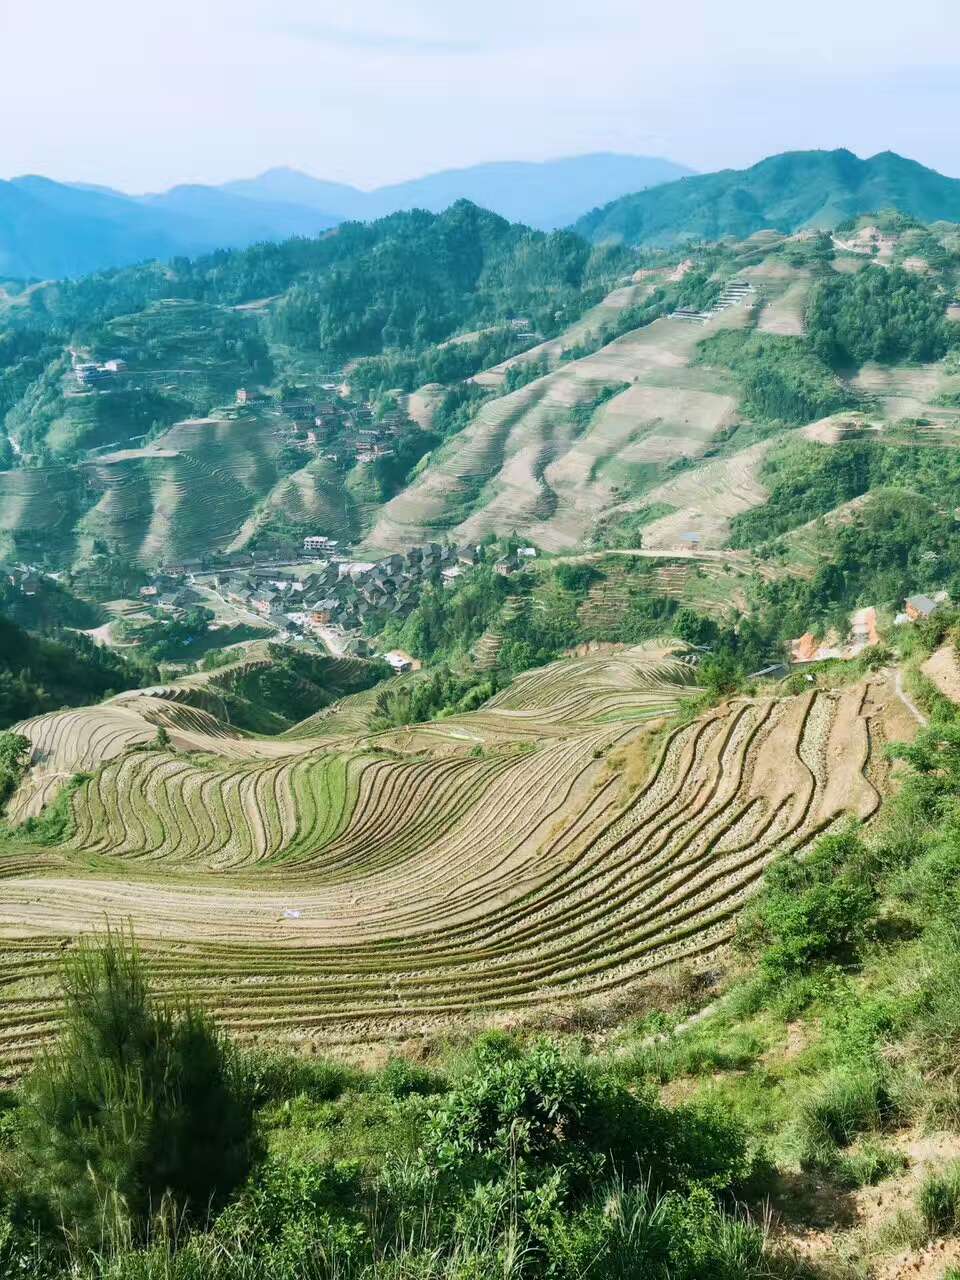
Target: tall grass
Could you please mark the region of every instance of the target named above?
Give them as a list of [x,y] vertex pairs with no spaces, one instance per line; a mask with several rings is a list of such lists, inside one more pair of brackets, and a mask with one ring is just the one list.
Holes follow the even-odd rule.
[[921,1219],[928,1234],[932,1237],[955,1235],[960,1231],[960,1161],[956,1161],[940,1172],[929,1173],[921,1184],[918,1195],[918,1207]]
[[212,1233],[120,1256],[92,1258],[76,1274],[78,1280],[530,1280],[548,1276],[563,1280],[797,1280],[808,1273],[799,1262],[774,1248],[767,1223],[740,1212],[723,1213],[704,1192],[684,1199],[672,1194],[656,1198],[643,1188],[628,1189],[618,1184],[600,1188],[584,1212],[573,1221],[557,1222],[547,1254],[535,1253],[516,1228],[517,1205],[506,1205],[504,1213],[481,1230],[452,1234],[438,1209],[432,1209],[414,1231],[382,1239],[373,1255],[358,1256],[310,1242],[295,1250],[251,1250],[246,1239],[222,1238]]

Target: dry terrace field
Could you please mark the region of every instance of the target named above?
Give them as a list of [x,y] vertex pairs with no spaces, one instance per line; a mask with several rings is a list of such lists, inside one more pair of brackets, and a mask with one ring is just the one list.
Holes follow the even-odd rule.
[[0,472],[0,534],[8,533],[41,547],[54,534],[66,560],[88,553],[96,540],[101,539],[143,565],[243,549],[264,522],[272,517],[293,522],[311,522],[342,538],[356,534],[341,478],[323,460],[304,458],[305,466],[285,475],[277,464],[281,445],[277,418],[251,416],[192,419],[178,423],[147,447],[124,449],[72,465]]
[[[547,551],[561,551],[580,545],[622,492],[640,492],[652,486],[676,458],[702,456],[720,430],[733,421],[738,403],[733,385],[722,371],[690,367],[699,341],[717,329],[744,325],[748,310],[740,305],[700,326],[664,318],[609,342],[591,355],[564,363],[529,384],[485,403],[471,424],[444,445],[419,477],[382,509],[366,543],[369,549],[414,545],[442,531],[459,541],[478,539],[491,532],[516,531]],[[591,404],[608,388],[618,392],[595,410],[584,425],[575,414],[577,407]],[[577,325],[548,347],[547,356],[559,356],[559,346],[583,335]],[[532,351],[503,365],[524,361]]]
[[[76,828],[69,845],[53,852],[15,843],[0,857],[0,964],[5,996],[0,1016],[0,1051],[6,1076],[15,1077],[55,1030],[59,1009],[55,978],[59,957],[81,934],[127,923],[135,930],[160,988],[191,994],[241,1039],[316,1049],[432,1035],[459,1023],[520,1018],[530,1011],[603,996],[676,962],[700,963],[728,941],[738,913],[771,857],[806,846],[849,814],[870,817],[886,785],[885,740],[902,734],[902,708],[884,676],[834,692],[732,699],[693,719],[675,715],[694,690],[683,654],[666,643],[564,661],[525,674],[477,712],[379,734],[365,732],[371,705],[355,699],[348,734],[260,740],[231,736],[194,684],[120,703],[122,711],[155,713],[158,702],[186,715],[179,752],[111,747],[117,703],[27,725],[43,772],[49,750],[64,773],[100,749],[104,762],[71,796]],[[99,749],[75,721],[86,714],[105,736]]]

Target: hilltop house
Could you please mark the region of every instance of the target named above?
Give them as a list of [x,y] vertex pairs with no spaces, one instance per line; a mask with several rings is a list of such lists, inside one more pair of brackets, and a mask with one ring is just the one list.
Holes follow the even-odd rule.
[[393,669],[398,674],[400,674],[420,668],[421,664],[410,655],[403,651],[397,650],[384,653],[384,659]]
[[264,405],[267,401],[267,397],[260,391],[243,387],[239,387],[235,394],[235,401],[238,406],[247,407],[258,405]]
[[906,598],[904,611],[908,620],[914,622],[930,617],[938,609],[938,602],[921,593],[912,595]]

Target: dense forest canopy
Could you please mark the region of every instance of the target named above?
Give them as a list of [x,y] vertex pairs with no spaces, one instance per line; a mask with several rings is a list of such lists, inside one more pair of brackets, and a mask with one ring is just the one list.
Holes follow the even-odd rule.
[[[281,330],[300,333],[307,324],[316,342],[329,332],[328,324],[346,321],[353,335],[347,342],[355,347],[358,335],[370,331],[373,316],[395,317],[395,328],[412,334],[419,318],[420,332],[444,335],[474,314],[493,318],[544,302],[545,295],[569,302],[571,293],[622,268],[626,258],[617,250],[596,250],[569,232],[541,233],[461,201],[440,215],[419,210],[395,214],[371,223],[348,223],[315,239],[297,238],[163,264],[154,263],[99,273],[32,291],[28,304],[17,308],[20,325],[39,327],[89,324],[136,312],[164,297],[231,306],[277,295],[296,285],[303,290],[279,313]],[[307,298],[315,299],[320,314],[304,319]]]
[[156,669],[146,664],[136,665],[114,650],[98,646],[85,634],[64,631],[53,638],[32,635],[4,617],[0,617],[0,729],[19,720],[64,707],[96,703],[112,694],[153,682],[158,678]]
[[824,274],[813,295],[807,317],[810,343],[818,355],[832,367],[858,366],[865,362],[926,361],[942,358],[950,342],[950,328],[945,318],[945,297],[941,286],[916,273],[873,265],[854,275]]
[[[569,232],[538,233],[461,200],[441,215],[414,209],[367,224],[349,223],[315,239],[301,238],[162,264],[148,263],[26,290],[0,312],[0,415],[7,429],[0,439],[0,467],[76,460],[88,449],[154,437],[170,424],[232,402],[237,386],[282,386],[305,358],[311,370],[334,371],[357,358],[356,392],[373,397],[392,387],[410,390],[428,381],[455,383],[570,324],[627,273],[632,257],[620,249],[596,249]],[[71,357],[101,361],[121,356],[132,371],[130,378],[98,395],[77,395],[71,376]],[[467,341],[442,345],[466,330]]]
[[832,371],[804,339],[742,330],[725,330],[700,343],[697,359],[703,365],[719,365],[730,369],[741,387],[743,413],[760,421],[778,420],[790,425],[799,425],[833,413],[855,402],[855,396],[841,384]]

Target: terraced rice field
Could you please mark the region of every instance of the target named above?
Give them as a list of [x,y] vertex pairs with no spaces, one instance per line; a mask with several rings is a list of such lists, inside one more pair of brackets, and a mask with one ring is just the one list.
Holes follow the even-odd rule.
[[341,476],[329,462],[313,458],[307,465],[279,479],[269,490],[264,501],[252,510],[230,545],[230,551],[243,549],[259,529],[274,520],[323,530],[343,541],[352,541],[360,528],[361,518],[351,495],[346,489]]
[[544,359],[552,366],[558,361],[564,349],[585,342],[615,319],[620,311],[640,305],[656,287],[654,279],[646,279],[615,289],[557,337],[536,345],[476,375],[473,380],[482,386],[502,386],[508,369]]
[[813,283],[810,271],[791,266],[781,259],[771,258],[759,266],[745,269],[740,273],[760,291],[762,298],[757,327],[760,331],[785,336],[801,336],[805,330],[805,316]]
[[[128,750],[152,741],[161,725],[168,731],[173,748],[182,751],[213,752],[233,756],[277,756],[301,749],[297,746],[282,746],[272,738],[252,738],[231,726],[225,697],[237,677],[269,664],[269,658],[254,644],[239,662],[209,672],[188,676],[171,684],[124,692],[97,706],[48,713],[13,725],[11,730],[25,736],[32,745],[30,768],[7,806],[6,815],[16,823],[39,813],[64,783],[77,774],[94,770]],[[343,665],[348,669],[353,665],[349,659]]]
[[710,548],[722,547],[728,537],[731,518],[765,502],[770,495],[758,477],[763,459],[779,438],[771,437],[723,459],[706,463],[694,470],[680,475],[651,490],[640,503],[627,504],[614,510],[614,517],[640,505],[664,504],[676,508],[673,512],[649,523],[643,530],[643,547],[665,549],[692,544],[689,535],[695,536],[695,546]]
[[[724,374],[690,367],[697,343],[716,329],[741,326],[746,320],[745,308],[733,308],[701,327],[664,319],[615,339],[591,355],[563,364],[522,388],[485,403],[471,424],[441,448],[416,480],[382,508],[365,545],[370,551],[417,544],[443,531],[459,542],[480,539],[490,532],[518,532],[545,550],[560,551],[579,545],[621,494],[642,494],[664,476],[670,463],[681,457],[700,457],[736,413],[736,396]],[[589,403],[606,387],[625,387],[599,407],[585,427],[573,414],[574,407]],[[563,345],[575,335],[573,329],[556,342]]]
[[937,402],[941,394],[957,390],[957,380],[949,375],[943,364],[935,363],[922,365],[886,367],[874,364],[865,364],[851,383],[855,390],[870,397],[879,409],[880,416],[889,423],[921,417],[956,425],[960,422],[960,413],[947,411]]
[[340,486],[316,462],[289,476],[281,476],[276,461],[280,446],[275,419],[243,418],[203,418],[178,423],[146,448],[119,450],[73,466],[0,472],[0,530],[31,542],[56,534],[67,560],[73,550],[88,552],[97,538],[119,547],[125,555],[146,565],[243,547],[264,517],[275,517],[281,521],[314,522],[348,535],[354,532]]
[[384,734],[271,741],[286,751],[269,759],[218,754],[212,735],[206,752],[115,752],[72,798],[77,829],[69,845],[54,852],[20,846],[0,856],[0,976],[5,985],[0,1030],[4,1074],[14,1077],[55,1030],[59,1009],[55,978],[58,957],[81,933],[130,922],[161,990],[190,993],[243,1040],[293,1044],[305,1050],[429,1035],[462,1020],[507,1020],[553,1004],[596,998],[679,961],[698,964],[728,942],[739,910],[776,854],[799,850],[850,813],[870,817],[886,784],[885,744],[900,705],[885,677],[832,693],[733,699],[688,722],[669,719],[692,689],[684,656],[663,645],[563,661],[523,676],[476,713]]
[[83,509],[83,486],[78,474],[65,467],[52,467],[34,470],[17,470],[0,472],[0,533],[11,533],[35,540],[55,536],[60,539],[70,539],[73,525]]

